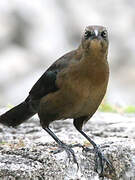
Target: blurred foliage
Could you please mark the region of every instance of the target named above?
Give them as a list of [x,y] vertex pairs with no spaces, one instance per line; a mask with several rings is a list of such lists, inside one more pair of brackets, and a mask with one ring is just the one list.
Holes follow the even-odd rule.
[[8,143],[2,141],[1,143],[0,141],[0,145],[4,145]]
[[135,113],[135,106],[126,106],[128,107],[124,108],[124,112],[127,113]]
[[135,106],[131,106],[130,104],[130,106],[122,107],[116,105],[112,105],[107,102],[106,99],[104,99],[99,108],[99,111],[104,112],[120,113],[135,113]]
[[117,109],[109,104],[110,103],[102,103],[99,108],[100,111],[105,112],[117,112]]

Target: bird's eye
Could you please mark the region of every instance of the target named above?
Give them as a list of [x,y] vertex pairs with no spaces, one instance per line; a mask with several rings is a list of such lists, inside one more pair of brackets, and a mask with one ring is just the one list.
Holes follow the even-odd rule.
[[107,31],[105,30],[101,32],[101,36],[104,38],[108,37],[107,36]]
[[84,36],[86,40],[87,39],[91,36],[92,36],[92,32],[90,31],[85,31],[85,32]]

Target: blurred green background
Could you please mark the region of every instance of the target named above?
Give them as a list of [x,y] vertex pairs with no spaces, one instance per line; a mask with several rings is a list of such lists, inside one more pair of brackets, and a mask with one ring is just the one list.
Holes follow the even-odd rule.
[[0,107],[6,106],[9,104],[14,105],[25,99],[32,86],[36,81],[48,67],[50,65],[58,58],[64,54],[78,47],[83,31],[86,26],[94,24],[106,26],[109,32],[110,45],[109,50],[109,62],[111,71],[109,85],[106,97],[106,101],[113,106],[121,107],[132,105],[134,106],[135,102],[135,25],[135,0],[103,0],[101,1],[95,0],[19,0],[4,0],[0,2]]

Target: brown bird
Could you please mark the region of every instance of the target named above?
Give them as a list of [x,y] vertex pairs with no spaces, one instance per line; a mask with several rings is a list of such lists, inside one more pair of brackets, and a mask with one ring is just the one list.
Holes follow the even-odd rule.
[[92,116],[95,112],[99,106],[106,92],[108,82],[109,74],[109,68],[107,60],[108,48],[108,34],[106,28],[102,26],[87,26],[83,35],[81,43],[77,49],[66,54],[53,63],[48,69],[35,84],[32,88],[27,98],[22,103],[8,111],[4,114],[0,116],[0,123],[5,125],[14,127],[20,124],[35,114],[38,113],[40,120],[41,125],[45,131],[51,135],[53,139],[57,142],[62,149],[65,149],[68,154],[71,153],[75,162],[77,162],[72,148],[64,143],[50,130],[49,125],[52,122],[56,120],[71,118],[74,120],[73,123],[77,130],[93,145],[96,156],[96,165],[101,167],[101,175],[103,174],[104,168],[104,161],[111,167],[111,164],[104,156],[99,148],[94,141],[87,136],[82,129],[83,124],[87,122]]

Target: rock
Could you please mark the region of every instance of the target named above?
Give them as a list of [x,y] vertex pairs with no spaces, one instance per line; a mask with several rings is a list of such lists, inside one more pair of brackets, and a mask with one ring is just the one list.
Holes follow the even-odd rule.
[[[94,158],[94,154],[92,146],[88,143],[82,135],[77,132],[72,124],[72,120],[62,121],[58,121],[52,124],[51,128],[61,140],[68,144],[73,144],[80,143],[86,147],[90,149],[90,151],[85,151],[80,147],[74,147],[74,149],[79,166],[79,169],[77,169],[77,165],[73,161],[72,156],[69,160],[65,151],[57,154],[52,153],[52,151],[55,151],[58,147],[54,141],[40,126],[38,118],[36,116],[16,128],[9,128],[0,124],[0,180],[24,180],[22,179],[31,180],[72,180],[70,179],[79,180],[100,180],[98,173],[94,171],[95,165]],[[115,172],[105,166],[104,180],[134,180],[135,178],[135,133],[134,128],[135,130],[135,118],[132,114],[131,116],[109,113],[98,113],[85,125],[84,130],[100,147],[102,151],[112,164],[115,170]]]

